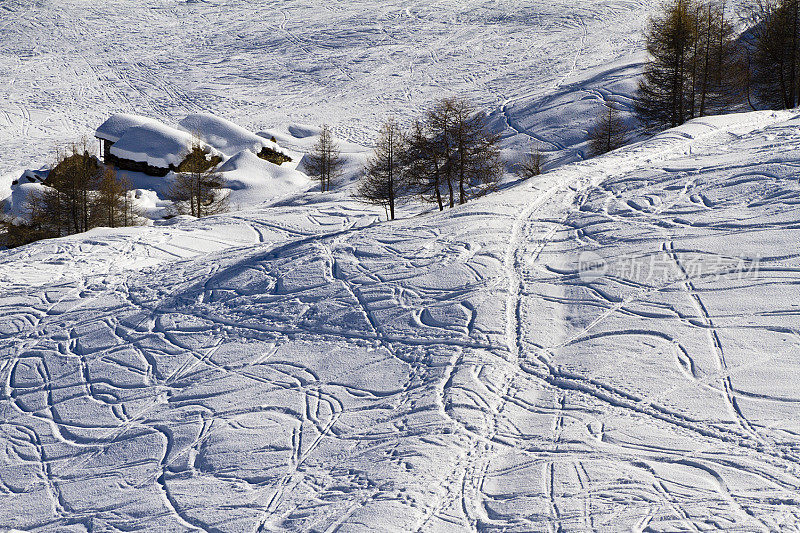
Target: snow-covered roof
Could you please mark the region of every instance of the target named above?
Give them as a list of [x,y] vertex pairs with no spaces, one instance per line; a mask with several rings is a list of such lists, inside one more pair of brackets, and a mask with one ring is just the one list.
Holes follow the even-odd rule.
[[147,117],[129,114],[115,114],[110,117],[96,129],[95,137],[115,143],[122,137],[125,132],[132,128],[145,125],[160,124],[158,121]]
[[159,168],[168,168],[172,165],[178,166],[190,151],[196,141],[191,134],[154,121],[153,122],[128,129],[110,149],[111,154],[117,157],[138,162],[144,162],[151,166]]
[[264,146],[280,152],[284,152],[277,144],[254,133],[228,120],[209,114],[191,114],[179,122],[180,128],[196,136],[226,155],[232,156],[244,150],[259,153]]

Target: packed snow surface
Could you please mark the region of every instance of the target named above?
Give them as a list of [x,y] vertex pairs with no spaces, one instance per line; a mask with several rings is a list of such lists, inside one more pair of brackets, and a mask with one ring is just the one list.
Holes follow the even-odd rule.
[[5,388],[0,403],[0,526],[24,530],[391,531],[786,531],[800,528],[800,312],[796,298],[800,277],[800,190],[796,176],[800,115],[764,112],[699,120],[604,157],[567,166],[455,209],[386,223],[343,193],[299,195],[271,207],[144,228],[100,230],[0,253],[0,375]]
[[[381,211],[355,202],[348,187],[331,194],[297,193],[306,186],[302,174],[257,159],[242,132],[220,120],[208,129],[228,158],[223,169],[232,186],[233,213],[199,220],[181,216],[146,227],[98,230],[0,253],[0,529],[90,531],[788,531],[800,529],[800,341],[797,154],[800,150],[800,118],[793,113],[757,113],[700,120],[601,158],[568,166],[453,210],[380,223]],[[89,135],[115,112],[171,123],[212,112],[297,152],[307,152],[324,122],[333,125],[352,176],[382,120],[394,115],[406,124],[442,95],[466,95],[488,113],[509,158],[537,142],[552,166],[584,157],[586,131],[607,98],[628,110],[643,56],[641,30],[656,2],[437,0],[255,3],[247,0],[62,2],[4,1],[0,8],[0,198],[25,169],[49,164],[55,148]],[[164,209],[150,177],[127,172],[147,208]],[[15,188],[18,206],[37,183]]]

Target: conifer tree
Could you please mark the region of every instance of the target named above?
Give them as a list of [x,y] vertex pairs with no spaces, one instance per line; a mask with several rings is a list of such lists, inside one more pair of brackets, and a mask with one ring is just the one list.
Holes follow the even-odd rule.
[[194,145],[190,152],[181,164],[179,172],[175,174],[174,181],[168,190],[167,197],[172,203],[172,208],[176,214],[188,214],[199,218],[228,211],[228,193],[224,191],[225,179],[215,170],[216,164],[213,159],[209,159],[207,154],[200,145]]
[[744,17],[749,22],[750,28],[748,35],[752,56],[752,82],[758,94],[772,108],[792,108],[800,104],[800,0],[753,0],[745,6]]
[[373,155],[366,165],[358,191],[358,196],[368,202],[383,206],[387,211],[387,218],[394,220],[396,202],[403,188],[404,174],[403,175],[404,153],[406,145],[405,135],[395,121],[391,119],[382,126]]
[[650,20],[646,38],[647,50],[653,58],[645,67],[643,76],[639,83],[636,109],[644,125],[652,129],[678,126],[689,118],[687,94],[689,90],[691,80],[692,54],[696,41],[694,13],[689,0],[676,0],[666,6],[663,14]]
[[492,189],[502,173],[499,154],[499,136],[489,131],[485,116],[475,110],[471,103],[462,98],[444,98],[436,103],[426,114],[426,128],[429,136],[428,141],[429,149],[434,151],[443,164],[440,170],[440,174],[448,193],[450,207],[455,206],[455,189],[458,188],[458,204],[465,204],[470,197],[481,195]]
[[539,175],[543,172],[544,158],[540,150],[538,143],[532,143],[529,152],[524,156],[522,160],[517,166],[518,172],[523,179],[528,179]]
[[443,170],[446,165],[446,155],[441,152],[438,145],[433,138],[424,122],[416,121],[409,135],[406,148],[403,153],[406,178],[409,185],[419,196],[424,202],[435,202],[441,212],[444,208],[443,196],[445,191],[444,176]]
[[93,201],[92,212],[93,225],[113,228],[137,225],[141,219],[141,212],[131,197],[130,186],[127,179],[119,179],[113,167],[107,167],[100,181]]
[[47,223],[58,236],[74,234],[86,231],[91,228],[91,214],[92,192],[96,187],[101,175],[101,167],[96,158],[90,154],[84,140],[83,145],[73,144],[67,153],[58,153],[56,165],[50,171],[44,183],[49,187],[39,200],[37,204],[42,217],[42,221]]
[[592,155],[600,155],[616,149],[622,146],[626,143],[627,127],[612,102],[605,102],[602,113],[595,124],[589,131],[589,135],[590,147]]
[[322,128],[319,139],[310,153],[306,155],[304,162],[306,172],[311,178],[320,182],[320,192],[330,191],[332,186],[341,175],[343,168],[344,161],[340,156],[340,152],[334,139],[332,131],[329,125],[325,124]]

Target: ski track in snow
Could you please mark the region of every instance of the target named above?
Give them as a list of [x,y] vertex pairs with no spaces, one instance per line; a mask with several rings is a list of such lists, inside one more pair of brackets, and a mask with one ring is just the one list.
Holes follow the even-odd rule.
[[[787,531],[800,529],[800,398],[795,384],[800,365],[797,161],[800,119],[791,113],[753,113],[699,120],[604,157],[575,163],[454,210],[380,224],[377,211],[357,204],[346,190],[312,202],[296,196],[275,205],[174,225],[91,232],[0,253],[0,527],[22,530],[385,531]],[[96,127],[112,111],[136,112],[171,122],[194,111],[212,111],[257,130],[291,122],[332,122],[343,139],[367,144],[381,119],[393,113],[406,120],[443,93],[465,94],[494,113],[510,153],[536,138],[555,164],[581,159],[587,120],[605,97],[627,106],[639,61],[640,29],[651,3],[379,2],[316,5],[293,0],[263,6],[240,0],[85,3],[71,0],[57,5],[12,1],[0,6],[0,41],[10,45],[0,56],[0,174],[46,160],[48,150]],[[594,252],[607,261],[606,275],[588,279],[577,270],[583,252]]]
[[[397,531],[786,530],[799,527],[800,465],[797,391],[792,384],[800,363],[800,337],[792,290],[797,278],[797,186],[791,152],[800,146],[800,119],[791,113],[760,113],[700,120],[601,158],[573,164],[451,211],[378,224],[375,214],[339,193],[312,205],[303,201],[168,226],[96,232],[3,252],[0,261],[0,375],[4,384],[0,407],[0,526],[26,530],[87,529],[246,531]],[[606,275],[584,280],[577,269],[580,255],[589,250],[608,259]],[[739,276],[737,257],[759,258],[759,272]],[[629,256],[659,267],[647,272],[626,267]],[[770,149],[778,137],[786,151]],[[699,257],[713,269],[698,271]]]
[[[56,3],[8,0],[0,23],[0,127],[0,180],[10,182],[21,168],[51,164],[57,149],[86,136],[91,139],[94,129],[114,112],[137,113],[173,124],[193,112],[212,112],[257,131],[290,123],[332,124],[340,138],[363,145],[370,144],[382,120],[394,115],[403,123],[416,119],[424,106],[445,95],[464,95],[491,113],[503,108],[513,124],[524,128],[526,135],[506,127],[508,151],[527,149],[528,135],[537,135],[554,163],[581,158],[586,126],[600,108],[603,96],[621,93],[623,104],[630,92],[615,70],[637,64],[643,17],[655,4],[612,0],[601,6],[570,2],[454,1],[350,2],[328,11],[306,1],[289,0],[262,5],[246,0],[179,1],[175,0],[114,0],[100,4],[74,0]],[[545,111],[531,114],[532,106]]]

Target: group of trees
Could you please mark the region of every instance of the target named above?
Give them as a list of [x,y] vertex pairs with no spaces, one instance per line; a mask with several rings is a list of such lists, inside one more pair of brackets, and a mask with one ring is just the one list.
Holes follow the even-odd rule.
[[118,178],[113,168],[104,168],[84,145],[74,145],[66,152],[58,154],[56,165],[51,169],[41,189],[29,194],[27,208],[30,219],[24,224],[5,224],[6,236],[6,246],[13,247],[45,238],[51,238],[83,232],[95,227],[118,227],[140,224],[141,214],[131,196],[129,184],[126,180]]
[[677,126],[692,118],[724,112],[746,104],[755,110],[754,95],[763,108],[791,108],[800,104],[800,0],[751,0],[743,4],[736,16],[749,28],[739,37],[723,0],[669,0],[658,15],[651,19],[646,34],[647,49],[651,56],[639,84],[635,110],[644,126],[652,130]]
[[[739,36],[722,0],[667,0],[659,14],[650,20],[646,33],[646,45],[651,58],[645,66],[633,108],[645,129],[650,131],[677,126],[690,119],[725,112],[747,103],[755,110],[751,92],[760,97],[761,104],[773,108],[790,108],[800,105],[800,0],[750,0],[741,8],[738,19],[747,21],[749,30]],[[497,136],[489,132],[485,119],[465,99],[447,98],[439,101],[407,132],[391,120],[382,126],[374,154],[366,167],[358,193],[361,198],[386,207],[388,216],[394,219],[397,200],[410,195],[438,204],[439,209],[465,203],[469,197],[490,190],[501,173]],[[588,134],[590,155],[598,155],[619,148],[627,142],[629,129],[613,102],[605,101],[602,112]],[[517,165],[517,172],[525,179],[542,173],[543,160],[537,144]],[[322,190],[328,190],[331,182],[323,180]]]
[[[27,198],[27,221],[21,224],[17,221],[3,223],[4,238],[1,243],[9,248],[48,238],[53,238],[84,232],[96,227],[122,227],[142,224],[145,219],[130,188],[129,180],[118,176],[113,167],[103,165],[89,151],[85,142],[57,154],[56,162],[39,189],[30,193]],[[227,211],[227,196],[223,188],[226,182],[216,170],[221,158],[210,156],[198,145],[193,147],[180,165],[166,196],[172,203],[171,214],[188,214],[199,217]]]
[[751,75],[751,82],[755,92],[765,104],[773,108],[792,108],[800,104],[800,2],[796,0],[752,0],[744,6],[742,15],[749,27],[742,40],[748,53],[748,64]]
[[[408,130],[402,128],[391,118],[381,127],[373,154],[364,167],[356,195],[364,201],[383,206],[389,219],[395,219],[397,202],[413,197],[436,204],[440,210],[467,202],[470,198],[481,195],[492,189],[503,171],[499,154],[499,136],[490,131],[485,116],[477,111],[468,100],[460,98],[443,98],[436,103]],[[318,181],[322,192],[330,191],[333,183],[341,176],[344,163],[329,126],[324,125],[318,142],[304,159],[304,169],[309,176]]]
[[380,130],[374,153],[365,166],[357,196],[368,202],[385,207],[389,219],[394,219],[396,206],[399,200],[413,197],[436,204],[440,210],[467,202],[471,198],[482,195],[493,189],[502,172],[499,148],[499,136],[490,130],[485,116],[477,111],[470,102],[461,98],[444,98],[435,103],[425,114],[423,119],[416,121],[410,129],[404,130],[393,120],[387,121]]
[[635,108],[643,124],[650,129],[656,129],[677,126],[690,119],[724,111],[737,101],[743,81],[739,54],[732,25],[725,17],[724,4],[691,0],[674,0],[665,6],[662,13],[651,19],[646,35],[647,49],[653,59],[646,65],[641,79]]

